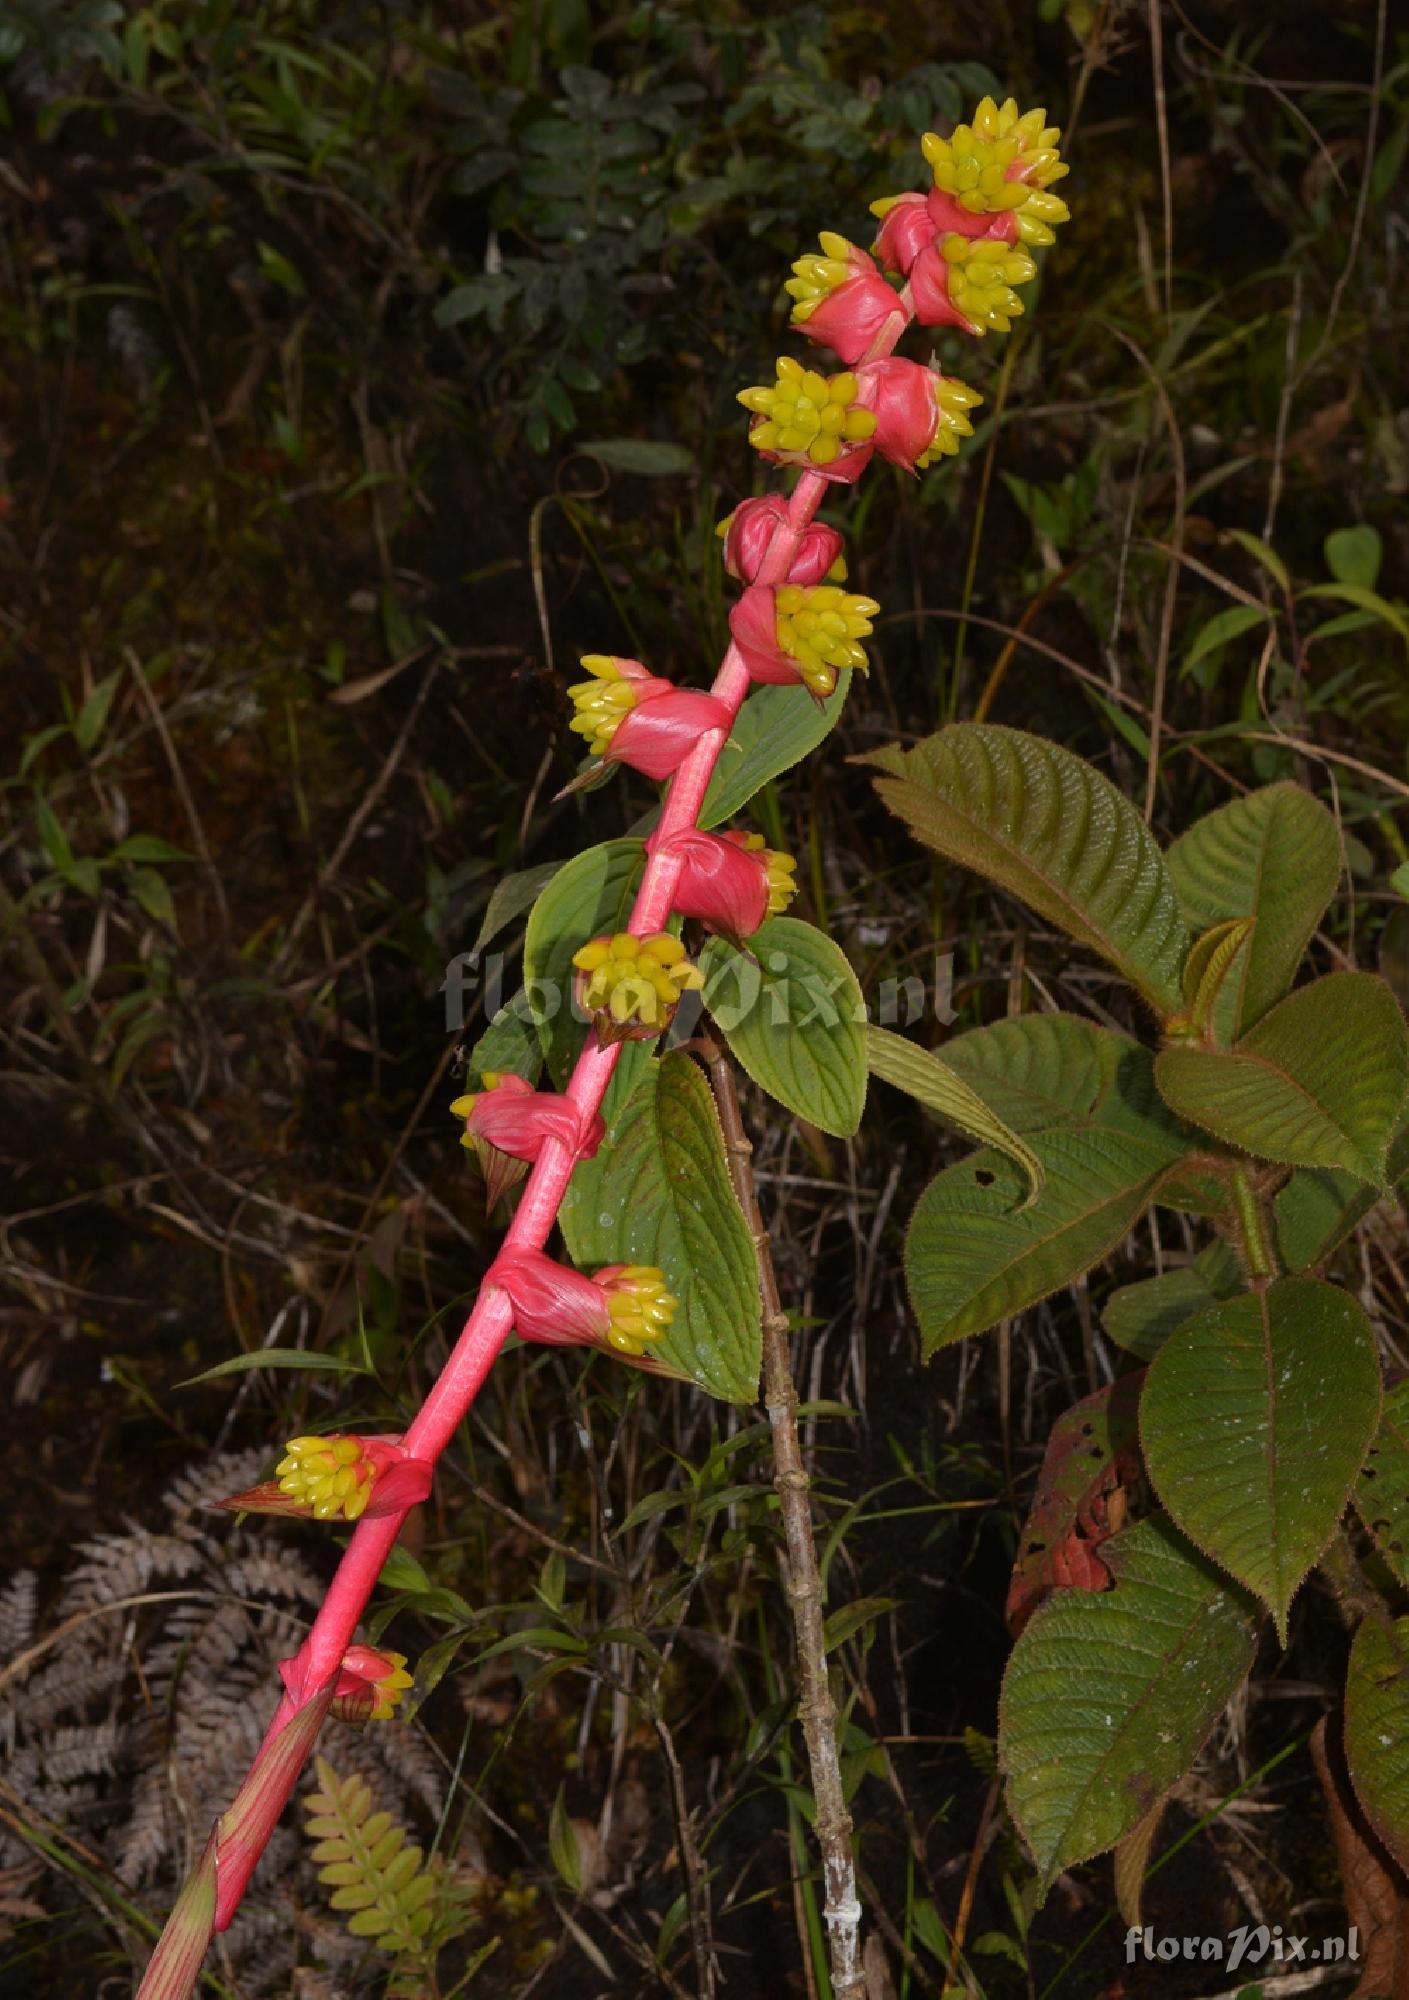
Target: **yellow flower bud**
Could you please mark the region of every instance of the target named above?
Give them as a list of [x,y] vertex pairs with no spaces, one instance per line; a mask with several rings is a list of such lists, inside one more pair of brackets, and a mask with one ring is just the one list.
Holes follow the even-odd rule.
[[838,669],[846,668],[867,669],[866,656],[858,641],[871,633],[870,619],[881,609],[877,601],[825,584],[806,588],[796,585],[781,585],[775,594],[777,646],[794,661],[804,684],[823,699],[835,689]]
[[311,1506],[315,1518],[357,1520],[366,1508],[378,1470],[376,1464],[365,1456],[361,1439],[349,1436],[305,1437],[291,1439],[276,1470],[278,1486],[291,1500]]
[[667,1290],[663,1272],[657,1267],[628,1264],[608,1274],[599,1274],[610,1319],[607,1341],[616,1351],[632,1356],[640,1356],[647,1344],[661,1339],[678,1311],[679,1300]]
[[571,961],[583,977],[578,984],[581,1003],[594,1017],[603,1044],[614,1040],[650,1038],[667,1028],[683,991],[700,989],[704,982],[700,969],[687,957],[679,939],[667,932],[641,937],[624,932],[593,940],[578,950]]
[[[750,430],[750,442],[761,451],[775,452],[820,466],[830,464],[843,454],[847,446],[867,441],[876,429],[872,412],[854,406],[858,386],[854,374],[844,373],[830,378],[802,366],[790,357],[780,357],[776,364],[776,382],[773,386],[757,385],[738,392],[737,400],[759,419]],[[821,262],[804,258],[800,263]]]

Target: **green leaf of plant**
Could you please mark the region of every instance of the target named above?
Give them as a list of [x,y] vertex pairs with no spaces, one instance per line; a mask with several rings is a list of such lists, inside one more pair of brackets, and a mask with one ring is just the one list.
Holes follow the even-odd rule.
[[1043,1169],[1035,1153],[993,1113],[969,1083],[942,1058],[885,1029],[870,1025],[865,1028],[866,1057],[872,1073],[909,1095],[966,1136],[1003,1152],[1029,1179],[1025,1207],[1042,1191]]
[[127,840],[120,840],[108,858],[112,862],[188,862],[191,856],[158,834],[128,834]]
[[1113,964],[1162,1017],[1179,1010],[1179,970],[1189,941],[1161,852],[1133,807],[1104,776],[1060,746],[1015,730],[989,724],[953,724],[908,750],[893,746],[866,759],[886,774],[875,781],[883,800],[924,844],[986,877]]
[[[1382,1197],[1380,1188],[1366,1184],[1362,1177],[1337,1169],[1302,1169],[1295,1172],[1278,1193],[1273,1204],[1278,1246],[1283,1261],[1290,1272],[1310,1271],[1325,1262]],[[1409,1121],[1402,1121],[1391,1139],[1386,1158],[1386,1179],[1392,1188],[1402,1188],[1409,1177]]]
[[768,919],[740,950],[722,938],[711,938],[699,958],[705,976],[704,1003],[743,1068],[761,1088],[787,1109],[834,1136],[848,1136],[858,1129],[865,1102],[867,1068],[864,999],[852,968],[838,946],[814,926],[790,917]]
[[1241,634],[1258,625],[1266,625],[1270,615],[1262,606],[1235,605],[1216,614],[1203,624],[1190,646],[1183,663],[1182,674],[1192,674],[1204,659],[1224,647]]
[[1379,1424],[1355,1489],[1355,1509],[1399,1583],[1409,1588],[1409,1378],[1386,1392]]
[[480,929],[471,951],[471,957],[477,959],[491,941],[533,905],[564,864],[557,862],[549,862],[509,874],[498,881],[490,897]]
[[74,735],[79,746],[85,753],[93,749],[103,733],[121,676],[120,669],[107,675],[97,683],[80,708],[74,723]]
[[1353,585],[1373,590],[1378,578],[1382,559],[1383,547],[1380,533],[1370,524],[1359,524],[1334,531],[1325,538],[1324,551],[1327,566],[1338,583]]
[[582,1857],[577,1838],[566,1808],[564,1785],[560,1785],[550,1813],[549,1836],[550,1857],[561,1880],[574,1895],[581,1893],[583,1878]]
[[820,704],[801,686],[763,686],[755,689],[743,704],[723,749],[700,814],[699,825],[707,830],[738,813],[764,784],[792,767],[818,746],[836,725],[848,693],[851,672],[842,671],[833,694]]
[[1337,887],[1342,867],[1341,839],[1334,818],[1320,802],[1289,780],[1254,792],[1201,818],[1169,848],[1167,861],[1181,908],[1191,929],[1201,933],[1229,919],[1256,918],[1256,928],[1221,996],[1214,1018],[1222,1040],[1231,1042],[1250,1028],[1290,989],[1304,952]]
[[1057,1014],[1020,1017],[967,1033],[946,1045],[944,1060],[1008,1127],[1028,1142],[1044,1173],[1044,1187],[1035,1202],[1018,1210],[1018,1173],[996,1149],[977,1154],[936,1177],[918,1203],[907,1238],[906,1270],[926,1352],[989,1326],[1045,1296],[1087,1269],[1121,1238],[1185,1156],[1188,1140],[1154,1091],[1150,1053],[1131,1039],[1076,1017]]
[[140,868],[133,871],[129,883],[132,893],[144,911],[158,921],[175,929],[175,912],[169,886],[164,877],[156,869]]
[[1162,1147],[1119,1130],[1080,1132],[1057,1128],[1033,1136],[1030,1142],[1045,1175],[1041,1194],[1027,1208],[1020,1207],[1025,1178],[1002,1154],[988,1148],[936,1176],[918,1202],[906,1238],[905,1270],[926,1359],[941,1346],[985,1329],[1037,1302],[1090,1268],[1119,1242],[1153,1198],[1159,1181],[1179,1156],[1177,1146]]
[[270,1348],[237,1354],[194,1377],[174,1384],[178,1389],[227,1376],[262,1370],[292,1370],[365,1375],[370,1373],[365,1366],[327,1352]]
[[643,1074],[617,1107],[608,1102],[608,1133],[597,1156],[574,1170],[560,1219],[573,1260],[588,1268],[622,1261],[660,1266],[681,1307],[664,1339],[650,1347],[651,1358],[727,1401],[746,1402],[756,1399],[761,1358],[761,1318],[754,1247],[730,1184],[718,1121],[706,1079],[692,1059],[678,1052],[647,1060]]
[[1386,982],[1371,974],[1340,971],[1302,987],[1278,1004],[1231,1050],[1177,1046],[1162,1050],[1155,1063],[1155,1078],[1166,1103],[1182,1117],[1255,1156],[1289,1165],[1342,1168],[1384,1187],[1387,1146],[1404,1102],[1409,1051],[1403,1015]]
[[1361,1624],[1352,1645],[1346,1681],[1344,1741],[1348,1767],[1355,1791],[1370,1823],[1402,1867],[1409,1867],[1409,1618],[1393,1622],[1369,1616]]
[[1361,610],[1368,611],[1397,634],[1409,648],[1409,619],[1401,607],[1391,603],[1374,590],[1361,585],[1350,583],[1335,583],[1310,587],[1299,593],[1300,598],[1329,598],[1346,602]]
[[586,1034],[585,1024],[576,1017],[573,1001],[574,976],[573,953],[592,937],[625,929],[644,865],[644,843],[635,839],[616,839],[587,849],[562,866],[542,890],[529,913],[524,950],[524,981],[533,1006],[534,1021],[554,1083],[561,1086],[576,1059]]
[[530,998],[524,989],[520,989],[495,1015],[472,1049],[466,1064],[466,1088],[475,1088],[483,1071],[506,1071],[518,1075],[531,1084],[536,1084],[543,1066],[544,1051],[532,1024]]
[[1160,1499],[1184,1534],[1268,1604],[1286,1643],[1287,1611],[1294,1594],[1334,1532],[1375,1432],[1382,1395],[1374,1335],[1356,1301],[1340,1288],[1305,1278],[1284,1278],[1266,1289],[1219,1303],[1172,1332],[1150,1366],[1139,1416],[1146,1463]]
[[577,448],[612,470],[649,477],[689,475],[697,469],[694,455],[685,447],[675,443],[626,437],[582,442]]
[[1188,1264],[1115,1290],[1107,1300],[1101,1320],[1108,1337],[1125,1351],[1147,1361],[1152,1360],[1172,1333],[1204,1310],[1242,1290],[1242,1279],[1234,1252],[1221,1240],[1205,1248]]
[[1014,1133],[1029,1134],[1058,1126],[1083,1131],[1110,1124],[1138,1127],[1151,1118],[1161,1133],[1172,1137],[1177,1130],[1153,1088],[1150,1054],[1131,1038],[1076,1015],[1045,1013],[1008,1018],[957,1036],[944,1046],[944,1061]]
[[1037,1612],[1010,1656],[1000,1703],[999,1749],[1010,1810],[1034,1857],[1044,1892],[1062,1871],[1113,1846],[1187,1770],[1252,1663],[1257,1634],[1253,1606],[1158,1515],[1103,1544],[1102,1555],[1115,1581],[1109,1592],[1061,1590]]
[[1290,577],[1284,562],[1268,544],[1245,530],[1233,528],[1226,530],[1228,538],[1240,545],[1272,576],[1284,593],[1290,591]]

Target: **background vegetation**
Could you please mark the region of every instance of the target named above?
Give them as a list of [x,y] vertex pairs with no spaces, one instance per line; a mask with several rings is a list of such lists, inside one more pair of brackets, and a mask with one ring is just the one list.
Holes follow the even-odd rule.
[[[1409,433],[1401,166],[1409,139],[1409,41],[1382,3],[803,6],[398,3],[394,0],[6,0],[0,7],[0,326],[0,628],[3,1260],[0,1700],[12,1756],[0,1786],[0,1971],[9,1993],[124,1992],[201,1826],[228,1792],[327,1558],[326,1538],[286,1523],[228,1529],[199,1502],[258,1473],[273,1441],[339,1413],[395,1430],[429,1378],[495,1240],[446,1104],[482,1021],[490,953],[512,960],[527,895],[490,902],[497,882],[618,832],[650,797],[636,782],[552,803],[578,762],[562,688],[580,650],[623,651],[698,683],[723,650],[725,605],[713,525],[754,480],[734,390],[769,373],[788,263],[826,226],[867,241],[867,201],[923,179],[917,136],[993,88],[1045,104],[1069,133],[1071,223],[1045,265],[1033,319],[962,361],[986,400],[971,449],[920,482],[875,474],[848,522],[854,583],[883,602],[872,668],[822,755],[756,802],[769,838],[799,854],[806,912],[843,942],[868,990],[952,964],[962,1026],[1049,1001],[1106,1019],[1106,978],[900,838],[846,754],[981,712],[1056,736],[1141,799],[1153,758],[1162,833],[1255,783],[1296,775],[1340,812],[1351,870],[1320,955],[1382,969],[1407,999],[1405,582]],[[692,1991],[711,1952],[733,1991],[824,1992],[764,1424],[602,1363],[520,1349],[497,1368],[398,1574],[387,1632],[440,1676],[412,1730],[330,1738],[326,1755],[435,1850],[446,1947],[392,1976],[406,1992]],[[774,1114],[753,1121],[817,1467],[865,1892],[893,1991],[1006,1995],[1206,1993],[1198,1969],[1125,1968],[1104,1864],[1064,1879],[1040,1915],[992,1778],[1007,1569],[1050,1421],[1112,1370],[1085,1288],[922,1371],[899,1272],[899,1227],[946,1142],[882,1091],[859,1141],[844,1146]],[[1337,1676],[1323,1623],[1255,1680],[1182,1791],[1164,1840],[1213,1819],[1150,1883],[1148,1922],[1215,1933],[1259,1917],[1320,1935],[1341,1925],[1334,1857],[1305,1741]],[[382,1993],[389,1959],[344,1932],[290,1828],[211,1977],[226,1995]],[[1403,1218],[1377,1211],[1347,1254],[1366,1310],[1404,1363]],[[301,1347],[319,1364],[177,1386],[238,1354]],[[446,965],[473,951],[464,1031],[446,1034]],[[1127,1246],[1116,1279],[1152,1268],[1146,1240]]]

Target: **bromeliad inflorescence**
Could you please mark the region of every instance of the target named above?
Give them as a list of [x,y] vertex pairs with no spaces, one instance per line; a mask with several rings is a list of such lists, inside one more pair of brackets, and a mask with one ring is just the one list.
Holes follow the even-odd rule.
[[679,688],[632,658],[586,654],[569,724],[595,760],[574,784],[594,781],[606,765],[623,764],[669,787],[645,851],[645,869],[625,928],[580,942],[571,959],[591,1027],[564,1091],[537,1091],[526,1077],[493,1068],[452,1107],[482,1165],[490,1207],[528,1172],[508,1233],[443,1371],[403,1436],[298,1436],[285,1448],[275,1479],[225,1505],[355,1523],[351,1541],[302,1647],[281,1669],[285,1694],[240,1794],[217,1826],[149,1966],[137,2000],[186,2000],[213,1930],[227,1926],[328,1712],[386,1719],[412,1684],[404,1656],[359,1644],[355,1630],[410,1508],[428,1495],[434,1463],[455,1433],[511,1330],[528,1342],[592,1346],[646,1369],[689,1377],[672,1350],[672,1326],[692,1310],[692,1273],[624,1260],[585,1275],[544,1252],[574,1169],[607,1142],[600,1109],[626,1040],[654,1040],[669,1027],[681,997],[704,982],[671,922],[689,918],[729,939],[745,940],[793,897],[796,865],[753,833],[707,830],[700,824],[720,753],[754,684],[803,687],[819,701],[836,693],[842,674],[862,667],[878,601],[846,590],[841,533],[816,511],[879,458],[913,473],[958,450],[980,396],[965,384],[893,351],[909,324],[956,327],[971,335],[1008,328],[1035,268],[1030,252],[1051,242],[1068,209],[1049,189],[1066,171],[1044,113],[984,99],[970,124],[921,142],[935,185],[874,204],[881,223],[873,255],[830,230],[794,263],[787,285],[795,328],[837,355],[845,371],[831,376],[784,356],[772,382],[740,393],[751,414],[750,442],[765,460],[797,471],[792,493],[746,497],[721,526],[726,571],[744,587],[729,616],[731,644],[709,692]]

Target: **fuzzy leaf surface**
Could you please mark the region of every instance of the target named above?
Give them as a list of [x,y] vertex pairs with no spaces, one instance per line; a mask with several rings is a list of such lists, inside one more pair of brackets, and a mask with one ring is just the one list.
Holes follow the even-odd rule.
[[740,950],[721,937],[710,939],[699,959],[706,978],[704,1002],[742,1067],[761,1088],[787,1109],[834,1136],[846,1137],[858,1130],[865,1102],[867,1072],[864,1000],[854,972],[840,948],[818,928],[799,920],[781,916],[768,919]]
[[870,1025],[865,1028],[867,1062],[872,1073],[907,1094],[966,1136],[1002,1151],[1029,1179],[1028,1203],[1042,1191],[1043,1171],[1037,1156],[988,1106],[973,1087],[945,1060],[888,1030]]
[[1011,1812],[1033,1854],[1044,1890],[1064,1870],[1115,1845],[1189,1768],[1214,1724],[1251,1666],[1258,1631],[1252,1602],[1182,1539],[1164,1517],[1156,1516],[1110,1540],[1102,1551],[1114,1585],[1108,1592],[1060,1591],[1036,1613],[1011,1654],[1000,1701],[999,1750]]
[[1386,1392],[1376,1435],[1367,1455],[1353,1498],[1356,1510],[1384,1560],[1401,1584],[1409,1589],[1409,1378]]
[[1383,1187],[1387,1147],[1404,1101],[1409,1052],[1403,1015],[1386,982],[1371,974],[1339,971],[1309,984],[1278,1003],[1232,1050],[1171,1046],[1160,1053],[1154,1073],[1163,1098],[1180,1116],[1257,1157],[1296,1166],[1341,1168]]
[[866,759],[884,773],[875,782],[884,801],[925,845],[984,876],[1112,964],[1162,1017],[1177,1011],[1181,1001],[1180,970],[1190,940],[1161,850],[1128,800],[1101,774],[1060,746],[1020,731],[988,724],[952,724],[908,750],[892,746]]
[[1170,847],[1167,858],[1180,906],[1192,930],[1199,932],[1228,919],[1256,917],[1256,927],[1223,989],[1214,1017],[1224,1040],[1231,1041],[1249,1029],[1289,990],[1305,950],[1336,889],[1342,866],[1341,840],[1332,813],[1299,786],[1287,780],[1242,797],[1200,819]]
[[1360,1626],[1352,1646],[1346,1680],[1344,1739],[1346,1758],[1354,1788],[1369,1822],[1403,1869],[1409,1866],[1409,1618],[1390,1622],[1368,1617]]
[[1172,1332],[1200,1313],[1243,1288],[1235,1253],[1219,1240],[1198,1253],[1190,1263],[1115,1290],[1107,1300],[1102,1317],[1104,1331],[1116,1345],[1146,1361],[1152,1360]]
[[647,1348],[648,1359],[726,1401],[748,1402],[756,1399],[761,1361],[760,1307],[753,1245],[729,1181],[720,1128],[708,1084],[698,1066],[685,1054],[670,1053],[659,1059],[650,1056],[636,1085],[615,1105],[608,1103],[608,1133],[596,1158],[576,1167],[561,1213],[563,1232],[574,1261],[588,1269],[615,1263],[642,1263],[660,1267],[681,1307],[663,1339]]
[[[1309,1271],[1325,1262],[1381,1198],[1381,1190],[1345,1170],[1323,1168],[1297,1170],[1279,1191],[1273,1204],[1278,1246],[1284,1263],[1291,1272]],[[1401,1121],[1389,1144],[1386,1162],[1386,1179],[1393,1188],[1402,1189],[1409,1178],[1409,1121]]]
[[1285,1644],[1287,1611],[1294,1594],[1334,1533],[1376,1431],[1382,1395],[1374,1335],[1357,1302],[1341,1288],[1304,1278],[1284,1278],[1260,1293],[1245,1293],[1209,1308],[1172,1332],[1149,1367],[1139,1425],[1147,1466],[1160,1499],[1182,1532],[1270,1606]]
[[1097,1262],[1125,1234],[1184,1156],[1187,1140],[1154,1091],[1150,1055],[1138,1043],[1071,1016],[1015,1018],[958,1038],[946,1047],[945,1060],[1028,1145],[1043,1168],[1043,1189],[1022,1209],[1019,1169],[991,1147],[940,1173],[921,1196],[908,1230],[905,1259],[908,1284],[926,1356],[954,1340],[981,1331],[1043,1298]]

